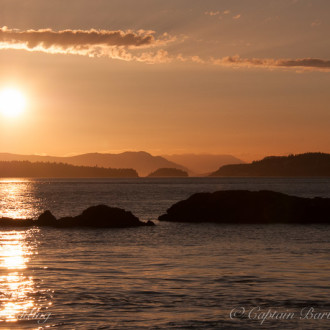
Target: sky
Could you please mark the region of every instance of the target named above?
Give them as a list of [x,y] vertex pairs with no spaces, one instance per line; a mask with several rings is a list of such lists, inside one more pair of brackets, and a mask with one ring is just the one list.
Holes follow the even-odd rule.
[[189,153],[231,154],[247,161],[270,155],[277,155],[315,151],[330,152],[330,37],[330,0],[94,0],[0,0],[0,91],[9,87],[21,92],[26,100],[25,112],[14,118],[0,117],[0,151],[25,154],[71,155],[90,152],[116,152],[145,150],[155,155]]

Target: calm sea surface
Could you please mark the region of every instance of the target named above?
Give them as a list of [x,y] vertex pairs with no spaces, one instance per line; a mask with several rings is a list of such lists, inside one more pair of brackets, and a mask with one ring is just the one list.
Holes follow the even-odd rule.
[[[44,329],[51,327],[62,329],[330,329],[330,228],[325,226],[299,226],[277,225],[228,226],[208,224],[161,223],[155,220],[157,227],[91,230],[81,229],[21,229],[0,231],[0,329]],[[91,205],[104,204],[121,207],[131,211],[142,220],[154,220],[174,203],[196,192],[232,189],[273,190],[306,197],[330,197],[330,179],[261,179],[186,178],[180,179],[86,179],[79,180],[55,179],[0,179],[0,217],[32,218],[49,208],[57,217],[77,214]]]

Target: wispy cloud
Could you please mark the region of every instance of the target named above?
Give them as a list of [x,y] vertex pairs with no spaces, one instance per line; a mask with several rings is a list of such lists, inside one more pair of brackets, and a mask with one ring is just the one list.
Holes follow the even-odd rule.
[[253,58],[242,58],[237,55],[235,56],[231,56],[225,57],[218,59],[212,58],[211,62],[216,65],[227,66],[237,68],[259,68],[270,69],[287,68],[299,70],[311,70],[330,71],[330,60],[327,60],[315,58],[286,59],[273,59],[269,58],[265,59]]
[[173,40],[169,35],[165,34],[158,38],[154,36],[155,32],[142,30],[136,31],[125,31],[97,30],[93,29],[89,30],[69,30],[55,31],[50,29],[30,30],[21,31],[4,27],[0,29],[0,49],[23,49],[29,51],[39,51],[54,54],[75,54],[88,56],[92,57],[105,56],[118,59],[129,60],[149,61],[154,62],[157,58],[160,61],[164,60],[161,55],[165,56],[162,51],[134,54],[134,50],[138,50],[160,46],[164,45]]
[[311,27],[313,27],[313,28],[321,25],[322,23],[322,21],[318,19],[316,20],[311,23]]
[[[155,37],[156,33],[153,31],[147,31],[143,30],[135,31],[87,30],[70,30],[54,31],[50,29],[34,30],[28,30],[22,31],[4,27],[0,29],[0,49],[19,49],[33,52],[36,51],[52,54],[73,54],[94,57],[105,57],[127,61],[135,61],[153,64],[160,63],[168,63],[177,61],[182,62],[189,62],[201,65],[208,64],[226,67],[239,68],[284,69],[290,69],[298,71],[314,70],[330,72],[330,60],[315,58],[282,59],[264,58],[243,58],[238,55],[219,58],[203,58],[197,53],[187,54],[183,55],[174,51],[172,47],[166,49],[169,43],[175,41],[180,41],[180,37],[172,37],[165,33],[161,36]],[[239,19],[240,15],[233,17]]]
[[241,14],[236,14],[238,15],[233,16],[233,20],[234,18],[236,20],[241,18]]
[[210,16],[217,16],[221,14],[220,11],[207,11],[203,14]]
[[224,10],[223,12],[219,11],[208,11],[204,12],[205,15],[210,16],[221,16],[222,14],[224,15],[228,15],[232,12],[229,10]]
[[137,32],[127,31],[129,32],[120,31],[98,30],[70,30],[54,31],[50,29],[31,30],[21,31],[4,27],[0,29],[0,41],[12,44],[25,44],[28,48],[32,49],[36,47],[41,46],[46,49],[52,47],[52,46],[65,48],[72,47],[78,47],[88,45],[126,46],[134,46],[136,47],[154,44],[155,40],[153,35],[154,31],[146,31],[142,30]]

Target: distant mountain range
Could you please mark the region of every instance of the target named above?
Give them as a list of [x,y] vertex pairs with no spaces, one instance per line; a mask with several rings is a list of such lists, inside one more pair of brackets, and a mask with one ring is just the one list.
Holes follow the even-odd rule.
[[330,154],[322,153],[306,153],[304,154],[286,156],[273,156],[267,157],[259,161],[255,161],[249,164],[225,165],[215,172],[211,174],[211,176],[234,177],[258,177],[262,176],[269,177],[330,177]]
[[89,166],[94,167],[94,166],[117,169],[133,169],[137,171],[140,176],[145,176],[154,171],[160,168],[175,168],[187,171],[187,169],[183,166],[170,161],[160,156],[152,156],[151,154],[141,151],[143,152],[125,152],[117,154],[111,154],[91,153],[68,157],[41,156],[37,155],[22,155],[6,153],[0,153],[0,161],[19,161],[42,162],[49,162],[64,163],[79,166]]
[[117,169],[133,169],[137,171],[140,176],[146,176],[160,168],[173,168],[185,171],[191,175],[207,175],[221,166],[225,164],[233,164],[244,163],[239,159],[230,155],[190,154],[158,156],[154,156],[144,151],[138,152],[125,152],[117,154],[103,153],[90,153],[73,156],[64,157],[35,155],[23,155],[7,153],[0,153],[0,161],[19,161],[63,163],[79,166],[94,166]]
[[182,165],[189,169],[192,173],[189,174],[209,174],[215,171],[220,167],[227,164],[240,164],[245,162],[233,156],[229,155],[225,155],[217,154],[219,155],[207,154],[174,154],[172,155],[163,155],[163,157],[171,161]]
[[[163,156],[154,156],[146,152],[125,152],[118,154],[111,154],[91,153],[68,157],[38,156],[40,155],[22,155],[6,153],[0,153],[0,162],[17,161],[28,161],[34,163],[39,162],[68,164],[83,167],[92,167],[94,171],[87,169],[80,169],[80,176],[111,177],[120,177],[145,176],[160,169],[177,169],[189,173],[190,176],[203,174],[213,176],[240,176],[244,177],[259,176],[289,177],[306,176],[330,176],[330,154],[320,153],[308,153],[296,155],[284,156],[271,156],[249,164],[245,164],[239,159],[229,155],[198,155],[194,154],[172,155],[166,156],[168,159]],[[221,166],[217,171],[213,172],[210,169]],[[49,172],[49,177],[58,175]],[[67,173],[71,173],[71,169],[67,167]],[[54,167],[55,173],[60,169]],[[113,169],[113,171],[106,172],[107,169]],[[95,171],[95,167],[102,168]],[[40,172],[42,167],[39,163]],[[10,170],[6,169],[6,174]],[[44,176],[41,172],[39,176]],[[63,177],[69,177],[67,174]],[[71,177],[75,177],[74,173]]]

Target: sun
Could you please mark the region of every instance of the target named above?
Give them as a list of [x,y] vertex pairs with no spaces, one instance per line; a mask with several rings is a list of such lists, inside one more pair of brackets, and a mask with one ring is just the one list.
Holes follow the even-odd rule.
[[23,94],[18,89],[14,88],[6,88],[0,91],[0,112],[6,117],[8,117],[13,118],[18,116],[25,110],[26,104],[26,100]]

